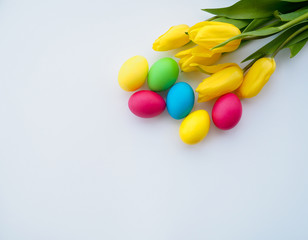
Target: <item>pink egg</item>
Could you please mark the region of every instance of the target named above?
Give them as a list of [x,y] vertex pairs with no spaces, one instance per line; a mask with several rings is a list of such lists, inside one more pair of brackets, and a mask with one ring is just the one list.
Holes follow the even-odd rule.
[[149,118],[154,117],[160,114],[165,110],[166,104],[164,99],[157,93],[152,91],[146,90],[140,90],[142,91],[135,92],[130,98],[128,104],[129,108],[136,116],[144,118]]
[[236,95],[232,93],[228,93],[220,97],[215,103],[212,110],[212,118],[215,125],[220,129],[224,130],[228,130],[236,126],[240,120],[241,119],[242,111],[242,105],[240,100]]

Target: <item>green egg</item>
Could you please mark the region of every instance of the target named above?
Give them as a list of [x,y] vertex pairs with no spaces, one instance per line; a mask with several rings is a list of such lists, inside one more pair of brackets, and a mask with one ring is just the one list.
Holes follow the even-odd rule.
[[167,58],[164,58],[160,59],[153,64],[148,74],[148,84],[149,88],[153,91],[162,91],[166,90],[172,86],[176,81],[178,77],[179,73],[179,68],[177,63],[174,59],[166,57]]

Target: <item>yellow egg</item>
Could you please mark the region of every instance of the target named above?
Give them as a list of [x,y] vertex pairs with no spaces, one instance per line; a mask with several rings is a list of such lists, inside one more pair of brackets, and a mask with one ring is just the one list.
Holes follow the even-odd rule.
[[208,133],[210,126],[210,117],[207,111],[203,110],[198,110],[189,114],[183,121],[180,126],[179,132],[180,136],[180,137],[184,143],[189,144],[195,144],[199,142],[204,138],[205,138]]
[[146,59],[142,56],[134,56],[126,61],[122,66],[120,69],[118,76],[118,81],[121,88],[126,91],[134,91],[138,89],[143,85],[146,80],[148,72],[148,63]]

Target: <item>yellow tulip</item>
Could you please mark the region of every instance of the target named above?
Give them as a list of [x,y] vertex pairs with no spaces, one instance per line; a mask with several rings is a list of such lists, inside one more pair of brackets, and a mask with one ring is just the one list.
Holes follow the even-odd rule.
[[162,35],[157,39],[155,41],[153,45],[153,50],[158,51],[166,51],[178,48],[183,46],[189,42],[191,41],[186,33],[188,31],[189,27],[188,25],[182,24],[181,25],[177,25],[170,28],[166,33]]
[[211,57],[214,53],[214,52],[208,49],[197,45],[198,46],[195,46],[186,50],[181,51],[176,54],[175,57],[180,58],[182,58],[189,55],[193,56],[202,57]]
[[239,97],[246,98],[250,98],[256,96],[261,90],[268,81],[270,77],[273,73],[275,71],[276,65],[274,58],[261,58],[254,63],[245,76],[242,85],[237,89],[236,93]]
[[205,102],[235,90],[242,84],[243,78],[243,72],[241,68],[237,65],[233,66],[231,66],[223,69],[215,73],[209,77],[203,80],[203,82],[199,84],[199,85],[196,90],[197,93],[198,91],[198,102]]
[[[205,48],[210,49],[225,41],[234,36],[241,34],[241,31],[235,26],[231,24],[227,23],[219,22],[205,21],[196,24],[188,29],[189,38],[195,43]],[[234,40],[230,42],[224,46],[211,50],[217,53],[230,52],[236,50],[239,46],[242,40],[238,39],[239,40]]]
[[203,65],[211,65],[215,63],[220,59],[221,55],[221,53],[215,53],[209,50],[199,46],[197,46],[192,48],[182,51],[175,55],[175,57],[180,58],[179,64],[182,71],[185,72],[197,71],[199,69],[196,67],[191,65],[194,65],[192,64]]
[[193,63],[189,65],[193,67],[198,67],[198,69],[202,72],[206,73],[207,74],[212,74],[217,72],[225,68],[233,66],[239,66],[235,63],[226,63],[214,65],[205,65],[194,63]]
[[180,67],[183,72],[187,72],[198,71],[198,68],[197,68],[191,65],[195,64],[210,65],[211,65],[215,63],[220,59],[221,55],[221,54],[219,53],[215,54],[210,57],[205,58],[203,57],[189,56],[182,58],[179,62]]

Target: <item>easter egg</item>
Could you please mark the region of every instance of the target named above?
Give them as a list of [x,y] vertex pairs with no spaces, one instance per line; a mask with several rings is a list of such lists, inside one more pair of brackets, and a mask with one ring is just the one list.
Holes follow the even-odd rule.
[[189,114],[183,121],[180,126],[179,132],[180,136],[180,137],[184,143],[189,144],[195,144],[199,142],[203,139],[205,138],[208,133],[210,126],[210,117],[207,111],[203,110],[198,110]]
[[134,91],[140,88],[145,82],[147,77],[148,71],[148,63],[146,59],[142,56],[134,56],[126,61],[121,67],[118,74],[118,81],[121,88],[126,91]]
[[212,110],[212,118],[215,125],[220,129],[224,130],[228,130],[236,126],[240,120],[241,119],[242,111],[242,105],[240,100],[236,95],[232,93],[228,93],[220,97],[215,103]]
[[130,98],[128,104],[129,108],[133,114],[134,114],[139,117],[144,118],[149,118],[154,117],[162,113],[164,110],[166,106],[165,100],[157,93],[152,91],[146,90],[142,90],[133,94]]
[[195,98],[193,89],[192,89],[190,85],[184,82],[179,82],[172,86],[167,95],[166,101],[167,107],[167,109],[171,117],[175,119],[181,119],[187,116],[191,111],[194,105]]
[[179,68],[177,62],[171,58],[167,57],[159,60],[154,63],[151,67],[148,76],[148,84],[149,88],[153,91],[162,91],[166,90],[172,86],[176,81],[178,77],[179,73]]

